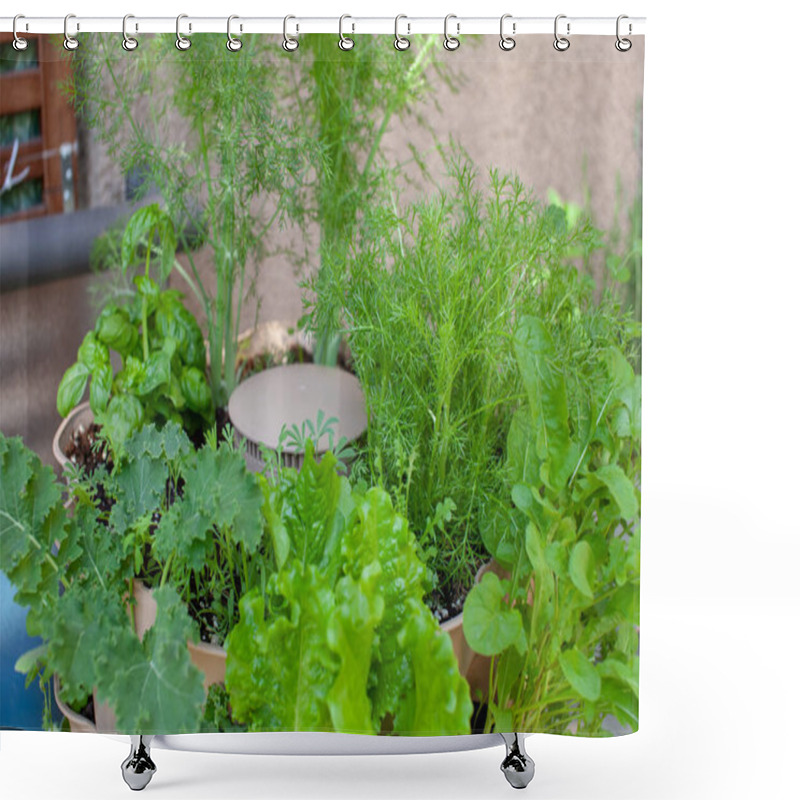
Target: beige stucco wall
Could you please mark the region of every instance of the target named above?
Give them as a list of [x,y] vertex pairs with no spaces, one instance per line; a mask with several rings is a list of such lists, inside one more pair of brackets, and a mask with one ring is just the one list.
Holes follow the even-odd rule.
[[[617,53],[610,37],[576,37],[566,53],[555,52],[550,37],[524,38],[510,54],[499,51],[496,37],[487,36],[452,53],[441,53],[458,71],[460,90],[454,94],[442,85],[424,115],[441,140],[456,139],[482,168],[492,165],[515,172],[543,198],[551,186],[565,199],[581,202],[589,189],[597,224],[604,228],[612,224],[619,190],[625,203],[629,203],[641,178],[640,114],[644,50],[643,38],[626,54]],[[65,368],[72,362],[83,335],[93,322],[93,311],[86,292],[91,279],[87,276],[0,295],[0,428],[7,434],[19,434],[49,461],[50,440],[59,420],[55,407],[56,386]],[[258,318],[296,321],[302,312],[302,299],[295,272],[283,258],[272,258],[261,264],[249,263],[251,274],[257,272],[256,298],[248,303],[244,316],[245,327]],[[118,165],[106,154],[92,131],[82,131],[85,204],[91,206],[117,204],[124,198],[124,179]],[[409,142],[428,152],[432,142],[428,133],[417,126],[394,126],[385,138],[385,154],[392,159],[405,159]],[[200,270],[209,275],[213,269],[209,251],[197,255]],[[287,231],[277,236],[275,246],[296,245],[297,235]],[[427,162],[433,171],[440,168],[432,154]]]

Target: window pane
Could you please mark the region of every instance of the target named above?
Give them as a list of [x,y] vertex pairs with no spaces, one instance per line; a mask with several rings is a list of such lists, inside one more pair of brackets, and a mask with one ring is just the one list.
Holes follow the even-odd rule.
[[18,184],[7,191],[0,194],[0,218],[43,205],[43,178],[38,178]]
[[41,137],[41,109],[33,109],[13,114],[0,116],[0,146],[10,146],[17,138],[21,144]]
[[36,68],[38,65],[38,41],[32,38],[28,38],[28,47],[22,51],[16,51],[11,41],[0,44],[0,74],[5,74],[13,72]]

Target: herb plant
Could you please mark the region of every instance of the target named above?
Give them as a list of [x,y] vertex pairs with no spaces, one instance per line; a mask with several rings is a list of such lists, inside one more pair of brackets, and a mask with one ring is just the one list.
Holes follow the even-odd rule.
[[[135,293],[125,306],[112,301],[103,308],[93,330],[87,333],[79,350],[76,363],[67,369],[58,388],[57,405],[60,415],[65,416],[80,402],[88,383],[91,409],[115,453],[132,433],[146,422],[176,421],[190,433],[196,433],[209,425],[213,419],[211,395],[205,371],[205,348],[201,331],[194,317],[183,304],[180,293],[175,290],[164,290],[151,274],[155,237],[159,239],[160,282],[170,274],[175,258],[176,237],[171,218],[154,203],[137,211],[126,226],[121,243],[122,270],[140,263],[139,243],[144,240],[144,274],[134,277]],[[116,352],[121,360],[121,369],[113,373],[111,352]]]
[[466,590],[485,555],[479,527],[500,487],[505,446],[513,413],[523,397],[523,387],[514,360],[512,337],[516,318],[525,311],[560,317],[582,308],[589,290],[565,259],[578,246],[592,247],[596,234],[586,220],[568,229],[562,209],[540,205],[518,179],[491,171],[486,189],[481,188],[477,169],[463,155],[448,156],[449,183],[437,196],[398,213],[375,207],[365,218],[361,234],[338,273],[337,283],[323,287],[323,292],[335,290],[356,371],[362,383],[370,423],[355,474],[385,487],[422,541],[424,554],[443,587]]
[[299,58],[299,69],[292,73],[295,79],[293,102],[298,106],[298,117],[308,137],[319,145],[313,152],[313,182],[309,207],[313,209],[312,216],[319,226],[319,258],[316,290],[321,293],[317,303],[315,361],[335,366],[339,348],[339,304],[325,288],[349,246],[359,214],[376,201],[387,202],[397,169],[387,162],[380,148],[393,121],[406,121],[431,92],[432,86],[430,78],[435,70],[447,85],[451,80],[433,59],[438,40],[435,36],[416,37],[413,51],[405,53],[386,48],[384,38],[377,36],[359,36],[357,47],[343,53],[334,37],[322,34],[303,36],[303,49],[312,52],[312,58]]
[[559,358],[559,346],[545,323],[537,317],[523,316],[519,321],[513,342],[528,401],[515,414],[509,434],[507,475],[511,503],[497,502],[494,523],[486,527],[486,544],[496,559],[510,571],[508,579],[489,573],[469,592],[464,611],[464,633],[474,651],[493,657],[488,698],[487,730],[601,734],[608,714],[634,730],[638,727],[638,647],[640,383],[623,351],[612,345],[597,349],[596,359],[584,374],[584,393],[578,397],[568,391],[565,362]]
[[[286,85],[288,60],[271,58],[266,49],[271,44],[257,36],[237,55],[219,54],[217,38],[210,34],[194,34],[191,48],[174,57],[174,38],[158,36],[144,38],[135,52],[121,55],[116,37],[97,34],[89,47],[76,52],[78,67],[70,95],[79,115],[94,129],[125,172],[140,170],[147,177],[140,190],[158,189],[168,214],[180,222],[179,235],[190,265],[182,275],[205,311],[209,348],[209,376],[214,407],[224,407],[236,382],[236,350],[244,298],[255,276],[246,274],[247,262],[257,265],[264,256],[268,232],[286,220],[303,218],[302,188],[307,156],[314,146],[285,112],[280,103]],[[214,275],[202,275],[185,234],[193,228],[214,252]]]

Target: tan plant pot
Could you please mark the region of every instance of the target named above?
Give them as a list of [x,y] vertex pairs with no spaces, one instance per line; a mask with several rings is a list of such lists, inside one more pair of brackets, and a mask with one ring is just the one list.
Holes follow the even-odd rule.
[[65,452],[71,439],[73,431],[82,426],[87,429],[94,419],[88,401],[77,405],[62,421],[58,428],[54,437],[52,449],[55,458],[63,470],[69,460]]
[[[202,642],[196,644],[191,641],[187,643],[192,663],[204,674],[204,688],[206,692],[213,683],[224,683],[225,676],[226,656],[225,650],[221,647]],[[152,591],[139,580],[134,580],[134,625],[140,640],[146,631],[154,624],[157,610],[157,604],[153,598]]]
[[57,675],[54,678],[54,695],[56,704],[59,710],[68,721],[70,726],[70,731],[74,733],[96,733],[98,728],[87,718],[82,716],[64,703],[60,696],[60,684]]

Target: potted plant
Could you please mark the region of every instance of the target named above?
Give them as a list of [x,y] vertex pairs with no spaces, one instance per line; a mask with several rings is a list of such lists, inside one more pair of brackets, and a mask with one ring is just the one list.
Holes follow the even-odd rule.
[[[288,699],[286,686],[311,662],[328,668],[308,703],[308,715],[320,711],[318,726],[347,731],[363,723],[375,732],[395,721],[394,730],[468,732],[472,707],[449,642],[422,601],[421,566],[412,534],[382,490],[355,491],[337,472],[337,458],[330,452],[317,465],[311,444],[300,472],[285,468],[258,476],[248,472],[242,455],[229,440],[217,442],[213,431],[197,451],[176,422],[146,424],[113,450],[113,469],[87,476],[74,469],[69,486],[71,513],[64,508],[62,488],[20,440],[0,437],[0,460],[4,477],[0,509],[8,523],[0,546],[4,571],[17,588],[19,602],[29,606],[29,629],[45,640],[35,668],[59,677],[61,702],[79,709],[93,693],[95,710],[109,705],[117,731],[162,732],[201,731],[209,708],[202,674],[186,642],[212,638],[229,649],[225,679],[235,722],[266,726],[264,707],[255,707],[248,682],[277,652],[260,650],[253,629],[276,641],[287,637],[281,673],[271,674],[275,692],[259,695],[278,714],[279,701]],[[156,611],[151,628],[136,615],[137,579],[150,586]],[[289,655],[298,628],[318,632],[322,639]],[[220,710],[220,689],[213,692],[214,715]]]
[[562,209],[541,205],[519,179],[490,170],[487,189],[481,189],[479,171],[461,152],[445,154],[449,180],[437,194],[397,212],[381,208],[368,209],[348,254],[326,280],[314,285],[323,308],[341,308],[340,329],[346,332],[354,366],[364,392],[369,423],[366,438],[358,450],[352,474],[387,489],[414,529],[433,577],[427,597],[442,621],[458,618],[479,567],[489,559],[481,530],[492,524],[494,506],[504,484],[506,442],[513,417],[525,390],[515,363],[512,339],[515,322],[523,312],[555,317],[578,314],[590,299],[591,287],[567,261],[575,246],[591,247],[596,233],[585,218],[568,228]]
[[[167,35],[144,38],[130,60],[117,58],[118,44],[114,36],[93,36],[91,46],[74,53],[80,65],[69,93],[79,115],[90,125],[125,170],[136,170],[144,176],[139,193],[157,190],[167,214],[182,223],[178,236],[189,265],[180,274],[204,312],[209,354],[209,379],[214,409],[223,409],[236,384],[236,358],[243,303],[266,253],[270,231],[288,221],[301,221],[307,212],[301,197],[308,160],[317,145],[306,137],[298,120],[284,113],[281,103],[291,76],[286,61],[269,57],[267,40],[257,38],[234,58],[219,58],[215,36],[200,33],[192,36],[192,47],[176,59],[164,58],[175,44]],[[198,245],[207,244],[213,253],[213,274],[204,272],[194,254]],[[190,240],[187,230],[195,231],[197,239]]]
[[[155,203],[139,209],[131,216],[122,235],[120,255],[122,271],[130,271],[143,260],[144,272],[131,278],[131,294],[126,298],[109,300],[100,313],[93,330],[86,333],[75,363],[67,369],[59,385],[57,399],[58,411],[65,419],[54,440],[54,454],[63,467],[67,460],[66,444],[74,440],[76,427],[102,426],[105,438],[115,451],[143,423],[173,420],[197,440],[213,421],[212,397],[206,374],[205,346],[199,325],[183,303],[181,293],[163,287],[175,264],[176,233],[171,218]],[[89,386],[89,406],[78,404]],[[121,366],[115,373],[111,354],[116,353]]]
[[[592,358],[570,358],[581,340],[562,336],[565,330],[536,317],[522,316],[516,327],[514,347],[528,402],[515,413],[509,434],[506,471],[509,501],[497,503],[497,518],[485,543],[494,556],[510,570],[506,578],[490,574],[472,589],[465,604],[464,631],[471,648],[492,659],[484,698],[488,708],[486,731],[533,730],[601,735],[610,715],[630,730],[638,728],[638,645],[640,385],[629,358],[617,345],[593,346]],[[579,325],[590,336],[593,322],[590,316]]]

